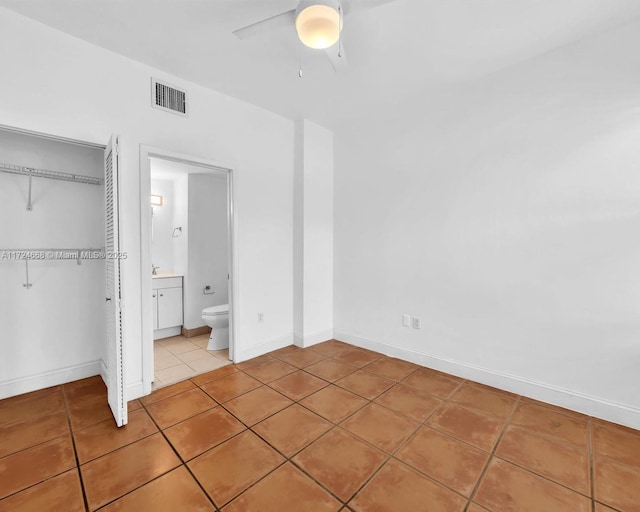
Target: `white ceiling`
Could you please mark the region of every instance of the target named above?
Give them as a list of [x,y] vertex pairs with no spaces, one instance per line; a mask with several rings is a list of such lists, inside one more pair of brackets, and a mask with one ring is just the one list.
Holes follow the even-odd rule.
[[[296,7],[297,0],[0,0],[2,6],[100,46],[186,79],[292,118],[305,117],[332,128],[375,109],[402,106],[402,98],[416,98],[423,94],[432,97],[456,84],[466,82],[632,20],[640,14],[640,0],[402,0],[353,13],[345,18],[343,36],[349,63],[347,72],[335,74],[323,52],[302,48],[298,42],[293,27],[281,29],[250,40],[238,40],[231,32],[237,28]],[[301,80],[297,75],[300,60],[305,74]],[[350,0],[354,4],[366,4],[369,0]]]

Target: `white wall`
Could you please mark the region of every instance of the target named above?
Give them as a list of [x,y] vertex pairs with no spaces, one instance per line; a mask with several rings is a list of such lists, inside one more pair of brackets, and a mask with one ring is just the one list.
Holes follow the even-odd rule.
[[188,247],[189,241],[188,204],[188,174],[176,176],[173,181],[174,189],[174,200],[173,225],[177,227],[182,227],[182,231],[178,237],[172,238],[173,246],[173,268],[168,270],[184,276],[188,273]]
[[[140,256],[139,153],[141,144],[226,163],[235,173],[235,208],[237,225],[236,326],[237,358],[241,360],[270,349],[291,343],[293,334],[292,270],[293,150],[294,127],[291,121],[240,101],[184,81],[84,42],[4,9],[0,9],[0,28],[4,41],[0,59],[3,77],[0,88],[11,101],[2,103],[2,124],[83,140],[105,143],[114,130],[120,135],[122,249],[129,253],[123,267],[125,307],[124,331],[129,399],[142,394],[142,376]],[[150,108],[150,76],[155,76],[187,89],[190,95],[191,115],[185,118]],[[264,311],[264,322],[257,325],[256,314]]]
[[175,197],[174,188],[174,181],[167,179],[151,179],[151,191],[153,195],[161,195],[163,198],[163,205],[153,207],[153,213],[152,220],[153,232],[151,248],[152,262],[153,265],[159,267],[158,272],[175,272],[174,251],[174,238],[172,237],[174,226]]
[[[99,260],[83,260],[80,266],[73,260],[29,261],[30,289],[23,288],[26,278],[24,261],[0,260],[0,345],[2,349],[0,360],[0,398],[65,382],[70,375],[81,377],[97,374],[100,368],[101,349],[105,342],[105,309],[104,305],[105,263]],[[32,179],[32,212],[27,211],[28,177],[0,173],[0,249],[33,248],[104,248],[104,186],[91,185],[37,178]],[[0,162],[103,178],[103,151],[0,130]]]
[[[636,59],[640,27],[638,23],[561,50],[433,98],[407,97],[336,134],[335,315],[336,337],[502,387],[639,428],[640,295],[640,68],[628,64]],[[422,317],[421,331],[401,326],[402,313]]]
[[333,183],[334,175],[333,148],[333,133],[329,130],[305,119],[296,122],[295,168],[294,185],[294,276],[294,328],[296,344],[304,347],[333,338]]
[[[206,307],[217,305],[228,304],[228,245],[227,190],[226,175],[220,172],[220,176],[195,174],[190,174],[188,178],[189,190],[189,212],[188,216],[189,230],[188,270],[185,286],[185,328],[191,329],[205,325],[202,319],[202,310]],[[206,285],[210,285],[214,295],[203,295],[203,290]]]

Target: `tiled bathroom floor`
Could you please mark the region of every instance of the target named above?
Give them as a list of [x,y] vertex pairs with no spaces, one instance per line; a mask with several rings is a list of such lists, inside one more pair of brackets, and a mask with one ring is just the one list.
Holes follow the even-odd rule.
[[487,387],[331,340],[306,350],[290,347],[250,361],[221,368],[161,389],[130,404],[129,425],[116,430],[106,403],[106,391],[99,376],[0,401],[0,512],[49,511],[156,511],[287,512],[291,511],[418,512],[638,512],[640,508],[640,432]]
[[189,338],[182,336],[177,336],[154,341],[154,377],[153,390],[160,388],[230,364],[228,349],[216,351],[207,351],[209,334]]

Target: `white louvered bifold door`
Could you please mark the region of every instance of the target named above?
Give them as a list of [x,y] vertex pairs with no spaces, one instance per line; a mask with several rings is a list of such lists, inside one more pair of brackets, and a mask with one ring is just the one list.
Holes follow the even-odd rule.
[[108,391],[108,402],[116,422],[119,427],[127,424],[127,408],[124,383],[124,369],[122,323],[122,307],[120,261],[119,226],[118,171],[118,139],[114,133],[105,151],[105,215],[106,235],[105,239],[106,261],[106,308],[107,344],[105,358],[107,387]]

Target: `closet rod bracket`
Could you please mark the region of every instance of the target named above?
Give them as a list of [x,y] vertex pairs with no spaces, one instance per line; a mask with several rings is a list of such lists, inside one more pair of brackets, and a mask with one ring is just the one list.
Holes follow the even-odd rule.
[[33,173],[30,169],[29,172],[29,179],[28,192],[28,196],[27,211],[31,211],[33,210],[32,203],[32,183]]
[[30,283],[29,278],[29,272],[28,259],[25,259],[25,265],[26,279],[26,283],[22,285],[27,289],[29,289],[32,287],[32,283]]

